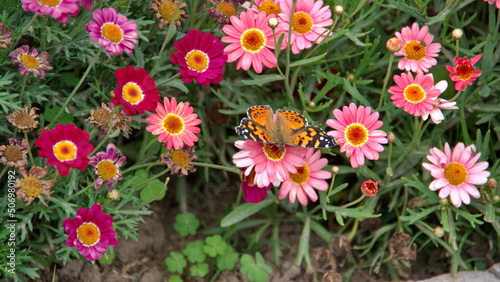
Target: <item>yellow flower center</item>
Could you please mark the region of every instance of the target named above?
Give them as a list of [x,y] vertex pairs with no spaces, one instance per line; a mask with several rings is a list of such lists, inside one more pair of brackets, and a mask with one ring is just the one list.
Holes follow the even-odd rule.
[[174,164],[183,168],[187,168],[190,164],[189,158],[187,153],[182,150],[173,150],[171,153],[170,157]]
[[369,133],[365,126],[361,124],[357,123],[354,123],[347,126],[344,134],[347,142],[351,145],[357,147],[364,145],[368,140],[368,135]]
[[167,133],[171,134],[172,135],[177,135],[183,132],[185,126],[184,123],[183,119],[179,116],[175,114],[168,114],[163,120],[163,127]]
[[55,156],[58,160],[62,162],[66,161],[70,161],[75,159],[77,155],[77,148],[76,146],[73,142],[65,140],[64,141],[60,141],[56,143],[53,147],[53,152]]
[[4,156],[7,160],[8,161],[12,162],[16,162],[22,159],[22,155],[21,149],[19,146],[15,146],[7,145],[5,150],[4,152]]
[[108,180],[117,176],[118,169],[116,165],[111,161],[107,160],[102,160],[97,166],[97,170],[98,174],[102,179],[107,180]]
[[84,222],[77,230],[77,236],[79,240],[83,245],[88,247],[94,245],[99,241],[100,237],[100,231],[98,227],[93,223],[91,222]]
[[404,49],[407,56],[405,57],[409,60],[419,61],[425,58],[426,53],[425,46],[419,42],[417,41],[411,41],[406,43]]
[[265,143],[263,147],[263,151],[266,156],[269,160],[278,161],[280,161],[284,156],[286,151],[286,147],[282,152],[279,147],[273,144],[267,143]]
[[307,164],[305,163],[300,167],[296,167],[297,171],[297,173],[290,173],[290,178],[294,183],[298,184],[302,184],[308,181],[310,176],[310,170]]
[[473,76],[475,68],[470,65],[471,64],[461,64],[456,67],[456,73],[459,78],[460,79],[464,81],[468,80],[469,79]]
[[20,59],[27,68],[34,69],[38,69],[40,65],[40,63],[37,58],[31,55],[27,54],[23,55],[21,55],[19,59]]
[[132,104],[135,105],[141,102],[144,98],[144,96],[142,90],[139,85],[134,82],[129,82],[124,85],[122,89],[122,93],[123,99]]
[[13,123],[18,127],[33,127],[35,126],[35,122],[34,118],[30,115],[26,113],[20,113],[14,118]]
[[21,188],[22,192],[29,197],[34,197],[32,198],[39,196],[43,190],[43,188],[42,181],[36,177],[32,176],[29,176],[22,179],[21,180]]
[[108,22],[103,25],[101,29],[102,36],[114,43],[118,43],[122,41],[123,37],[123,31],[118,25],[111,23]]
[[266,0],[259,5],[258,10],[261,11],[265,11],[267,16],[274,14],[275,15],[277,15],[282,12],[281,11],[280,6],[275,3],[271,1],[267,0]]
[[447,165],[444,170],[444,175],[445,177],[451,185],[458,186],[462,184],[466,181],[468,174],[466,168],[460,163],[452,162]]
[[232,3],[225,1],[219,2],[216,6],[217,11],[227,18],[229,18],[236,15],[236,8]]
[[423,88],[419,85],[413,84],[406,86],[403,92],[404,96],[407,101],[415,104],[420,102],[424,100],[426,97],[426,93]]
[[210,60],[206,53],[196,49],[191,51],[186,55],[185,59],[189,69],[199,72],[203,72],[208,68]]
[[304,34],[308,33],[312,30],[313,22],[313,21],[310,15],[304,12],[298,12],[293,15],[292,26],[293,31],[298,34]]
[[36,1],[42,5],[49,7],[55,7],[59,5],[61,1],[62,0],[38,0]]
[[243,32],[243,33],[240,39],[240,42],[244,50],[249,52],[256,53],[260,51],[265,45],[266,43],[266,39],[264,33],[260,30],[258,29],[252,28]]
[[180,16],[180,7],[178,10],[178,5],[174,3],[170,2],[166,1],[168,2],[164,2],[159,5],[159,12],[163,19],[168,22],[174,22],[179,20]]

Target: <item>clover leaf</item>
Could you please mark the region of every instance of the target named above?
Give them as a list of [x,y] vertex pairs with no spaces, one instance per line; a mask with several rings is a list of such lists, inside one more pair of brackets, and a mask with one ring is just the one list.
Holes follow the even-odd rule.
[[249,281],[268,281],[268,273],[272,273],[272,268],[265,263],[264,259],[261,254],[257,252],[256,255],[256,259],[255,263],[251,255],[245,254],[240,258],[240,262],[242,266],[240,269],[240,272],[247,275]]

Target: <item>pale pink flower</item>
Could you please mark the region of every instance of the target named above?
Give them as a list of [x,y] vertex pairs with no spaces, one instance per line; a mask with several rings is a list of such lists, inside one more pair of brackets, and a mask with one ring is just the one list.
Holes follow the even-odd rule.
[[279,199],[283,199],[288,196],[291,203],[294,203],[297,198],[301,205],[307,205],[309,199],[314,202],[318,199],[315,189],[317,190],[324,191],[328,189],[328,183],[324,180],[331,178],[331,172],[321,170],[327,165],[328,161],[326,158],[321,158],[321,151],[316,151],[314,154],[314,149],[308,148],[304,155],[304,160],[301,166],[296,167],[297,173],[289,173],[288,176],[280,187]]
[[467,57],[462,58],[454,57],[455,68],[448,65],[447,64],[446,68],[450,73],[450,77],[455,83],[455,90],[462,90],[462,91],[466,89],[467,85],[472,85],[472,83],[476,78],[480,76],[482,72],[479,70],[475,70],[474,64],[477,63],[482,56],[480,54],[468,61]]
[[239,17],[233,16],[230,18],[231,24],[225,25],[222,30],[228,36],[222,37],[221,41],[229,44],[224,50],[228,56],[228,63],[238,60],[236,68],[247,70],[252,66],[256,73],[261,73],[263,69],[263,65],[269,68],[273,68],[277,66],[277,59],[275,55],[271,50],[275,48],[275,44],[272,30],[268,25],[268,19],[272,16],[266,16],[266,12],[260,12],[258,15],[251,11],[246,12],[240,12]]
[[146,120],[150,124],[145,129],[155,135],[159,135],[158,140],[161,142],[166,142],[167,149],[180,149],[186,146],[192,146],[198,141],[198,137],[196,136],[200,131],[199,125],[201,121],[188,102],[178,102],[174,97],[170,100],[165,96],[163,106],[159,101],[157,104],[156,113],[150,115]]
[[451,150],[447,142],[444,147],[444,152],[435,147],[430,149],[430,154],[426,158],[432,163],[422,163],[423,167],[430,172],[435,179],[429,184],[429,189],[433,191],[439,190],[439,197],[444,199],[450,196],[452,204],[456,207],[460,207],[462,203],[470,204],[470,195],[474,198],[480,198],[480,191],[474,185],[482,185],[487,182],[490,172],[485,170],[488,166],[488,162],[482,161],[478,163],[481,153],[473,155],[477,148],[473,145],[466,146],[460,142]]
[[52,1],[30,0],[21,0],[23,9],[28,12],[34,12],[41,15],[47,14],[59,21],[63,23],[68,22],[68,15],[75,16],[79,14],[79,8],[77,4],[77,0],[64,0]]
[[442,45],[438,43],[432,43],[434,36],[428,32],[428,26],[424,26],[420,29],[418,23],[413,23],[411,29],[409,26],[402,28],[401,32],[396,32],[395,35],[400,40],[402,48],[393,55],[399,56],[403,56],[398,64],[398,69],[415,72],[428,72],[429,68],[437,64],[435,57],[437,57]]
[[431,111],[437,104],[436,98],[446,90],[447,86],[447,81],[441,81],[434,86],[434,79],[432,74],[423,74],[422,72],[418,72],[414,79],[412,73],[403,73],[400,75],[395,75],[393,78],[395,82],[398,86],[393,86],[387,91],[392,94],[391,98],[396,107],[401,108],[408,113],[419,117],[423,112]]
[[379,112],[372,112],[371,107],[357,106],[352,103],[348,107],[344,106],[342,110],[336,109],[332,111],[336,119],[330,119],[326,121],[326,124],[335,130],[327,132],[328,134],[335,138],[340,147],[340,152],[346,152],[346,156],[350,158],[351,167],[355,168],[365,163],[365,158],[372,160],[377,160],[379,156],[378,152],[385,150],[381,144],[387,144],[388,140],[384,137],[388,135],[383,131],[378,129],[384,124],[379,119]]
[[306,148],[290,146],[286,145],[282,152],[275,144],[258,142],[251,140],[239,140],[235,142],[235,146],[242,151],[233,154],[233,163],[240,168],[245,168],[244,175],[248,177],[255,167],[255,175],[253,183],[260,187],[265,187],[272,183],[273,185],[277,186],[287,178],[289,173],[297,173],[297,167],[300,167],[304,162],[303,158]]
[[500,0],[484,0],[484,1],[489,3],[491,5],[495,4],[496,8],[499,9],[500,9]]
[[[291,49],[294,54],[298,54],[302,50],[311,48],[313,43],[319,44],[328,36],[332,34],[326,27],[331,26],[333,23],[331,11],[329,5],[323,6],[323,1],[305,0],[296,1],[295,10],[293,14],[292,31],[290,41],[286,37],[285,40],[291,44]],[[291,11],[293,0],[281,0],[280,5],[282,13],[279,14],[279,23],[278,32],[283,32],[287,35],[290,24],[290,19],[292,16]]]
[[433,106],[432,110],[426,111],[421,112],[421,116],[423,120],[427,120],[430,115],[432,121],[436,124],[438,124],[442,121],[444,120],[444,116],[442,112],[441,113],[441,109],[445,109],[449,110],[453,109],[457,109],[459,108],[455,106],[457,102],[450,102],[446,100],[441,98],[437,98],[436,100],[437,104]]

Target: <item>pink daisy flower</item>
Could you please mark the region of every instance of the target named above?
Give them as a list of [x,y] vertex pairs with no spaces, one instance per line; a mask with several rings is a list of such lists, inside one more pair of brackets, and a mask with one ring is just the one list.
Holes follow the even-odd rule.
[[117,13],[114,8],[105,8],[101,10],[97,9],[92,13],[94,20],[90,22],[86,25],[86,29],[89,33],[90,39],[96,41],[105,48],[108,55],[120,55],[124,52],[131,55],[135,46],[133,45],[138,43],[137,36],[138,38],[137,30],[137,25],[135,21],[128,21],[127,17]]
[[[241,189],[242,189],[244,201],[251,203],[257,203],[264,200],[267,196],[267,190],[270,190],[272,188],[272,184],[261,188],[254,182],[255,178],[255,165],[248,176],[243,173],[241,177],[242,177]],[[245,171],[247,168],[240,168],[239,167],[240,171]]]
[[76,2],[78,6],[83,7],[87,10],[92,10],[93,3],[92,0],[77,0]]
[[451,150],[448,143],[445,143],[444,152],[435,147],[430,149],[430,154],[426,158],[432,163],[422,163],[423,167],[430,172],[435,179],[429,184],[429,189],[433,191],[439,190],[439,197],[444,199],[450,196],[452,204],[456,207],[460,207],[462,203],[469,204],[471,195],[474,198],[480,198],[480,193],[474,185],[481,185],[487,182],[490,172],[484,170],[489,166],[487,161],[478,162],[481,153],[473,155],[476,150],[474,145],[466,146],[460,142]]
[[36,77],[40,76],[41,78],[45,78],[47,70],[52,70],[53,68],[47,60],[51,57],[47,52],[43,51],[39,53],[34,47],[30,52],[30,48],[28,45],[24,45],[9,53],[8,58],[12,60],[13,64],[19,67],[19,71],[21,75],[26,76],[32,73]]
[[[300,0],[296,2],[295,9],[293,16],[291,38],[289,41],[286,37],[285,40],[291,44],[291,49],[294,54],[298,54],[302,50],[311,48],[313,42],[314,43],[318,44],[331,34],[325,27],[331,26],[333,23],[331,11],[329,5],[323,6],[323,1],[305,0]],[[289,27],[290,25],[291,11],[293,0],[280,0],[280,6],[282,13],[279,14],[279,31],[288,34]]]
[[116,246],[118,243],[115,230],[112,229],[113,217],[102,212],[102,206],[98,204],[94,204],[89,210],[86,208],[79,208],[74,219],[68,218],[65,219],[62,224],[65,230],[69,235],[66,240],[69,247],[76,247],[81,255],[85,256],[86,260],[93,261],[101,258],[101,254],[107,253],[107,246]]
[[370,179],[362,183],[361,188],[362,193],[366,196],[371,197],[375,197],[378,192],[378,183],[379,185],[380,181],[374,181]]
[[208,86],[212,83],[220,83],[223,79],[224,63],[227,61],[227,54],[223,52],[224,46],[217,38],[209,33],[203,33],[198,30],[190,30],[181,40],[173,43],[177,51],[172,53],[171,61],[180,66],[180,72],[182,76],[182,81],[189,84],[193,79],[200,84],[204,86]]
[[398,64],[398,69],[415,72],[428,72],[429,68],[437,64],[435,57],[437,57],[441,47],[441,44],[437,43],[432,43],[434,36],[428,32],[428,26],[424,26],[420,29],[418,23],[413,23],[411,29],[409,26],[402,28],[401,32],[394,33],[401,43],[402,48],[393,55],[399,56],[403,56]]
[[417,72],[415,79],[411,73],[403,73],[400,75],[395,75],[393,78],[395,82],[398,86],[393,86],[387,91],[392,94],[391,98],[396,107],[401,108],[408,113],[419,117],[423,112],[427,112],[433,109],[438,103],[435,99],[447,89],[447,81],[441,81],[435,85],[434,84],[433,74],[424,74],[421,72]]
[[277,66],[277,59],[275,55],[271,50],[275,47],[274,39],[272,30],[268,25],[268,19],[272,16],[266,16],[265,11],[258,14],[249,11],[240,13],[239,18],[235,16],[230,17],[231,25],[225,25],[222,30],[227,36],[223,37],[220,41],[230,44],[223,49],[228,55],[228,62],[233,62],[238,60],[236,68],[247,70],[252,66],[256,73],[261,73],[263,69],[262,64],[269,68],[273,68]]
[[500,9],[500,0],[484,0],[484,1],[489,3],[491,5],[495,4],[496,8],[499,9]]
[[322,170],[327,164],[328,160],[325,158],[321,158],[321,152],[317,150],[314,154],[314,149],[310,148],[307,148],[303,159],[304,161],[301,166],[296,167],[297,173],[289,173],[288,176],[280,187],[279,199],[283,199],[288,196],[291,203],[295,203],[296,197],[301,205],[307,205],[309,199],[314,202],[317,201],[318,197],[315,191],[316,190],[324,191],[328,189],[328,183],[324,180],[331,178],[332,173]]
[[475,70],[474,64],[480,60],[482,56],[481,55],[477,55],[469,61],[466,57],[462,58],[454,57],[455,67],[447,65],[446,68],[450,73],[450,77],[455,83],[455,90],[462,90],[462,91],[466,89],[467,85],[472,85],[472,83],[476,78],[480,76],[482,72],[479,70]]
[[442,112],[441,113],[441,109],[446,109],[448,110],[453,109],[457,109],[459,108],[455,106],[457,102],[450,102],[446,100],[441,98],[437,98],[436,100],[437,104],[433,106],[434,107],[430,110],[421,112],[421,116],[423,120],[427,120],[430,115],[432,121],[436,124],[438,124],[442,121],[444,120],[444,116]]
[[88,164],[94,167],[94,172],[98,177],[95,182],[95,188],[99,191],[102,187],[105,183],[110,192],[113,190],[114,186],[122,177],[122,173],[120,168],[126,160],[125,156],[120,157],[120,154],[115,145],[110,143],[108,144],[105,152],[98,152],[95,156],[91,157]]
[[238,167],[247,169],[242,173],[246,176],[250,176],[253,170],[255,169],[254,183],[259,187],[265,187],[271,184],[277,186],[286,179],[288,178],[288,173],[297,173],[297,167],[303,166],[304,160],[304,156],[306,148],[285,145],[285,150],[281,151],[275,144],[258,142],[251,140],[237,140],[234,145],[241,151],[233,155],[233,163]]
[[385,150],[381,144],[387,144],[388,140],[384,137],[388,135],[383,131],[378,129],[384,124],[379,119],[379,113],[373,112],[371,108],[362,106],[358,107],[352,103],[348,107],[344,106],[342,110],[337,109],[333,110],[333,114],[336,119],[330,119],[326,121],[326,124],[335,130],[327,132],[328,134],[335,138],[340,147],[340,152],[346,152],[346,156],[350,158],[350,165],[354,168],[365,164],[365,158],[372,160],[377,160],[379,156],[378,152]]
[[266,16],[273,15],[273,17],[276,17],[282,12],[279,4],[281,0],[254,0],[252,7],[250,1],[246,1],[246,2],[242,4],[242,7],[255,12],[258,13],[262,11],[266,12]]
[[155,135],[159,135],[158,140],[161,142],[166,142],[167,149],[180,149],[186,146],[193,146],[194,142],[198,141],[198,137],[194,134],[200,133],[200,129],[198,126],[201,122],[194,110],[188,102],[180,102],[179,104],[175,98],[169,100],[166,96],[164,99],[164,106],[159,102],[157,103],[156,114],[152,114],[145,120],[150,124],[145,129]]
[[28,12],[34,12],[41,15],[47,14],[60,22],[65,23],[69,20],[68,15],[75,16],[79,14],[79,8],[77,4],[77,0],[60,0],[56,1],[42,0],[21,0],[23,9]]

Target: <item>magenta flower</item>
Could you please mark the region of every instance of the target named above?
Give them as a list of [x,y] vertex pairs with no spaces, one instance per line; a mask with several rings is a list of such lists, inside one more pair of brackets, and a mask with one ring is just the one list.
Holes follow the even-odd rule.
[[122,173],[120,168],[126,160],[125,156],[120,157],[120,154],[115,145],[110,143],[108,144],[105,152],[98,152],[95,156],[91,157],[88,164],[94,167],[94,172],[98,177],[95,182],[95,188],[99,191],[102,187],[105,183],[110,192],[113,190],[114,186],[122,177]]
[[227,61],[227,54],[223,52],[224,46],[217,38],[209,33],[203,33],[198,30],[190,30],[181,40],[173,43],[177,51],[172,53],[171,61],[180,66],[180,72],[182,76],[182,81],[189,84],[193,79],[203,86],[207,86],[211,83],[220,83],[223,79],[224,63]]
[[335,130],[326,133],[335,138],[340,147],[340,152],[346,152],[346,156],[350,158],[350,165],[354,168],[365,164],[365,158],[372,160],[377,160],[379,156],[378,152],[385,150],[381,144],[387,144],[388,140],[384,138],[388,135],[383,131],[378,129],[384,124],[379,119],[379,113],[373,112],[371,108],[362,106],[358,107],[352,103],[348,107],[344,106],[342,110],[336,109],[332,112],[336,119],[330,119],[326,121],[327,125]]
[[294,203],[297,198],[301,205],[307,205],[309,199],[314,202],[319,198],[315,190],[324,191],[328,189],[328,183],[324,180],[331,178],[331,172],[321,170],[327,165],[328,161],[326,158],[321,158],[321,151],[316,151],[314,154],[314,149],[308,147],[303,157],[303,165],[296,167],[296,173],[289,173],[288,177],[286,178],[280,188],[279,199],[283,199],[288,196],[291,203]]
[[435,57],[437,57],[442,45],[438,43],[432,43],[434,36],[428,32],[428,26],[424,26],[420,29],[418,23],[413,23],[411,28],[408,26],[403,28],[400,32],[394,33],[401,43],[402,48],[393,55],[399,56],[403,56],[398,64],[398,69],[415,72],[428,72],[429,68],[437,64]]
[[85,256],[87,260],[92,261],[100,259],[101,255],[107,252],[107,246],[114,246],[118,244],[118,240],[116,238],[116,232],[112,229],[113,217],[102,212],[102,206],[98,204],[94,204],[90,210],[83,208],[79,208],[74,219],[66,218],[62,224],[65,230],[69,235],[66,240],[69,247],[76,247],[81,255]]
[[238,167],[247,169],[242,173],[246,176],[250,176],[253,170],[255,170],[254,183],[259,187],[265,187],[271,184],[277,186],[286,179],[288,178],[288,173],[297,173],[297,167],[302,166],[304,162],[303,158],[306,148],[285,145],[285,150],[281,151],[275,144],[258,142],[251,140],[239,140],[235,142],[235,146],[242,151],[233,154],[233,163]]
[[[241,189],[242,189],[244,201],[251,203],[257,203],[262,201],[266,198],[267,194],[267,190],[269,190],[272,188],[272,184],[261,188],[255,183],[255,165],[247,177],[243,172],[242,177]],[[248,168],[240,168],[239,167],[240,171],[244,171]]]
[[462,203],[469,204],[471,195],[474,198],[480,198],[480,191],[474,185],[481,185],[487,182],[490,172],[484,170],[489,166],[487,161],[478,162],[481,155],[480,153],[473,155],[476,150],[474,145],[466,146],[460,142],[452,150],[447,142],[444,148],[444,152],[435,147],[430,149],[430,155],[426,156],[430,163],[422,163],[423,167],[430,172],[434,179],[429,185],[429,189],[433,191],[439,190],[439,197],[444,199],[450,196],[452,204],[456,207],[460,207]]
[[428,74],[424,75],[422,72],[418,72],[414,79],[411,73],[396,75],[393,78],[395,82],[398,86],[393,86],[387,91],[392,94],[391,98],[396,107],[401,108],[408,113],[419,117],[422,113],[432,110],[438,103],[435,99],[447,89],[447,81],[441,81],[435,85],[434,84],[433,74]]
[[[320,44],[326,37],[331,35],[331,33],[326,27],[331,26],[333,23],[331,11],[329,5],[323,6],[323,1],[319,0],[300,0],[296,2],[294,14],[293,15],[291,39],[289,41],[286,37],[285,40],[291,44],[291,49],[294,54],[298,54],[302,50],[311,48],[313,43]],[[277,33],[280,32],[287,34],[290,26],[291,11],[293,0],[280,0],[279,4],[282,12],[279,15],[279,25]]]
[[87,10],[92,10],[93,3],[92,0],[78,0],[76,1],[78,6],[83,7]]
[[78,0],[60,0],[56,1],[40,0],[21,0],[23,9],[28,12],[34,12],[41,15],[47,14],[60,22],[65,23],[69,20],[68,15],[75,16],[79,14],[79,8],[76,2]]
[[167,149],[180,149],[186,146],[192,146],[198,141],[198,137],[196,136],[200,131],[199,125],[201,121],[188,102],[180,102],[179,104],[175,98],[169,99],[165,97],[163,106],[159,101],[157,104],[156,113],[150,115],[146,120],[150,124],[145,129],[155,135],[159,135],[157,139],[161,142],[166,142]]
[[53,68],[47,59],[51,57],[47,52],[43,51],[39,53],[34,47],[30,52],[30,48],[28,45],[24,45],[8,53],[8,58],[12,60],[14,65],[19,66],[19,71],[21,75],[26,76],[32,73],[36,77],[40,76],[41,78],[45,78],[47,70],[52,70]]
[[133,45],[138,43],[137,36],[138,38],[137,30],[137,25],[135,21],[129,21],[126,16],[117,13],[114,8],[105,8],[101,10],[97,9],[93,11],[93,15],[94,21],[89,22],[86,26],[86,30],[89,32],[89,36],[91,40],[97,41],[100,45],[106,49],[106,53],[110,55],[120,55],[124,52],[131,55],[135,46]]
[[450,73],[450,77],[455,83],[455,90],[465,90],[467,87],[467,85],[472,85],[472,82],[481,75],[482,72],[479,70],[475,70],[474,64],[480,60],[482,56],[481,55],[477,55],[469,61],[466,57],[462,58],[454,57],[455,67],[448,66],[447,64],[446,68]]

